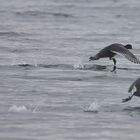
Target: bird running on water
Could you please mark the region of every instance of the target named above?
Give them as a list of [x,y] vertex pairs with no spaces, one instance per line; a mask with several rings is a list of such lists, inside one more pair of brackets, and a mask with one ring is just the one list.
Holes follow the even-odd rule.
[[131,100],[133,96],[135,96],[140,97],[140,78],[137,79],[137,80],[133,82],[128,91],[128,92],[132,92],[135,88],[136,89],[132,95],[127,98],[123,99],[122,98],[122,102],[126,102]]
[[114,67],[113,72],[116,68],[116,62],[117,62],[115,58],[113,57],[118,54],[122,55],[130,61],[134,63],[140,64],[140,60],[138,58],[137,59],[135,55],[131,53],[128,49],[132,49],[132,45],[130,44],[124,45],[116,43],[115,43],[113,44],[112,44],[104,48],[98,52],[95,56],[91,56],[89,59],[89,61],[94,60],[99,60],[101,58],[106,58],[108,57],[111,61],[112,59],[114,63]]

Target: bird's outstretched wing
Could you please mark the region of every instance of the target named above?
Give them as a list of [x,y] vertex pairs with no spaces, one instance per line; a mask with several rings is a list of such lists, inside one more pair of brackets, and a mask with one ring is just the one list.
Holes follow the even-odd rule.
[[117,47],[112,47],[111,46],[110,51],[117,54],[122,55],[130,61],[134,63],[140,64],[140,60],[133,54],[127,49],[124,47],[119,46]]

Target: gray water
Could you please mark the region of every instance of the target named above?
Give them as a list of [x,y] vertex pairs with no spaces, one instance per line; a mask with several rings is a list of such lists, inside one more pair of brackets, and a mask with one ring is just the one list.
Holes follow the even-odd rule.
[[0,91],[0,140],[91,140],[140,140],[140,98],[134,97],[131,102],[122,103],[121,100],[129,96],[128,89],[132,82],[140,76],[140,66],[132,63],[122,57],[117,57],[117,68],[116,72],[110,72],[113,67],[113,62],[107,59],[102,59],[98,61],[90,62],[88,60],[90,56],[95,54],[102,48],[113,43],[132,44],[133,48],[132,52],[140,59],[140,1],[138,0],[85,0],[19,0],[0,0]]

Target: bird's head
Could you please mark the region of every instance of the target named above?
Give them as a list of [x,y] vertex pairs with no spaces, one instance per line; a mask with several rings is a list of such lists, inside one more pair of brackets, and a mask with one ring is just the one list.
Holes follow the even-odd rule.
[[130,44],[128,44],[124,46],[126,49],[132,49],[132,45]]

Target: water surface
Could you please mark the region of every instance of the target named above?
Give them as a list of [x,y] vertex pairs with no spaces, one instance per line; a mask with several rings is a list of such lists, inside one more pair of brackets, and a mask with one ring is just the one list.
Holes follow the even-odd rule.
[[44,0],[40,1],[34,0],[20,0],[6,1],[0,0],[0,79],[0,139],[5,140],[70,140],[123,140],[139,140],[140,123],[140,102],[139,98],[135,97],[130,102],[122,103],[121,100],[129,96],[128,89],[132,82],[139,77],[140,66],[132,63],[122,57],[117,57],[117,68],[116,72],[110,72],[113,67],[113,62],[107,59],[103,59],[95,62],[89,62],[88,58],[92,55],[96,54],[100,49],[112,43],[132,44],[133,48],[132,52],[140,59],[140,40],[139,36],[140,32],[140,13],[140,2],[137,0],[130,1],[112,0],[103,1],[91,0],[86,1],[82,0],[77,1],[73,0]]

